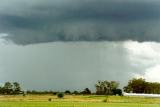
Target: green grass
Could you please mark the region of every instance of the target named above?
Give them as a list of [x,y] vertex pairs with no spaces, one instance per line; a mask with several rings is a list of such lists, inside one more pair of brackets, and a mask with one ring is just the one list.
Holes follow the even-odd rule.
[[158,104],[144,104],[128,103],[95,103],[91,102],[93,103],[89,102],[91,103],[87,102],[0,102],[0,107],[160,107],[160,105]]
[[93,103],[89,102],[91,103],[87,102],[0,102],[0,107],[160,107],[160,104],[144,104],[128,103],[101,103],[103,102],[99,103],[97,103],[93,102],[95,103],[91,102]]
[[[66,96],[62,99],[58,99],[57,96],[49,95],[30,95],[25,97],[21,96],[0,96],[0,107],[160,107],[160,98],[155,98],[137,97],[128,97],[110,96],[109,97],[103,96],[82,96]],[[105,100],[107,97],[107,102],[104,102],[104,98]],[[47,100],[49,99],[53,99],[51,101]]]

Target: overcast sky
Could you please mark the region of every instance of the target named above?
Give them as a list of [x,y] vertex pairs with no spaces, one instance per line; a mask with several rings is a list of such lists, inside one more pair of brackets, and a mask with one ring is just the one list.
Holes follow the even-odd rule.
[[149,81],[160,81],[159,77],[160,61],[160,29],[160,0],[29,0],[0,0],[0,75],[0,82],[3,83],[6,81],[18,81],[23,85],[24,89],[52,90],[64,90],[68,89],[75,90],[81,90],[87,87],[94,89],[94,85],[97,80],[115,80],[120,82],[121,86],[125,85],[130,78],[137,77],[142,77]]

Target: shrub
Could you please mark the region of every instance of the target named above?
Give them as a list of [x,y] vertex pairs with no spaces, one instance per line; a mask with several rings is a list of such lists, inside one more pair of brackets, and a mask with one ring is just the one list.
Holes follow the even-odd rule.
[[53,100],[50,98],[47,100],[50,102]]
[[57,95],[58,92],[53,92],[53,95]]
[[78,91],[74,91],[73,93],[74,95],[78,95],[80,93]]
[[71,94],[71,93],[68,89],[67,91],[66,89],[65,94]]
[[64,97],[64,93],[58,93],[57,96],[59,98],[63,98]]
[[85,95],[90,95],[91,93],[90,89],[89,88],[85,88],[84,91],[80,92]]
[[122,96],[122,90],[120,89],[113,89],[112,91],[113,95],[117,95]]

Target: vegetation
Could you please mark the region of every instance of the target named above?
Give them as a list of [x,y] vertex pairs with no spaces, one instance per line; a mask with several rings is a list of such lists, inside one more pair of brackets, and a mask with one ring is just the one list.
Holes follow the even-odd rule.
[[31,90],[33,91],[28,90],[27,93],[28,94],[38,95],[36,94],[41,95],[42,95],[45,94],[43,95],[47,94],[51,94],[55,95],[59,92],[47,91],[43,91]]
[[133,79],[129,81],[127,86],[124,87],[124,91],[130,93],[131,92],[135,93],[139,93],[154,94],[160,94],[160,83],[154,82],[146,82],[145,79],[140,78],[138,79],[134,79],[136,78]]
[[113,89],[112,91],[113,95],[117,95],[122,96],[122,90],[120,89]]
[[71,93],[68,89],[67,91],[66,89],[65,94],[71,94]]
[[74,102],[53,102],[55,103],[47,102],[0,102],[0,107],[159,107],[159,105],[157,104],[145,104],[129,103],[130,104],[126,103],[104,103],[106,102],[102,103],[97,103],[81,102],[80,103]]
[[0,107],[159,107],[160,103],[160,99],[158,98],[153,98],[135,97],[116,96],[109,96],[107,97],[103,95],[85,95],[87,96],[79,95],[78,96],[72,95],[66,95],[64,99],[60,99],[56,97],[58,96],[48,95],[27,95],[25,98],[19,95],[17,96],[1,96],[0,101]]
[[64,93],[58,93],[57,96],[59,98],[63,98],[64,97]]
[[[92,93],[90,89],[86,88],[82,91],[76,91],[70,92],[72,91],[67,90],[64,92],[44,91],[39,91],[35,90],[31,91],[27,91],[26,95],[22,90],[20,84],[16,82],[12,83],[11,82],[7,82],[2,86],[0,88],[0,94],[2,94],[0,100],[0,107],[159,107],[160,103],[160,98],[134,97],[129,97],[121,96],[122,94],[122,90],[118,88],[119,85],[120,84],[114,81],[98,81],[95,85],[96,89],[96,93]],[[124,87],[124,91],[128,92],[145,93],[159,93],[159,83],[155,83],[147,82],[143,79],[139,78],[141,79],[133,79],[129,81],[127,86]],[[25,97],[23,96],[23,92],[25,95]],[[113,96],[115,95],[121,95],[119,96]],[[18,94],[22,94],[22,95],[18,95]]]
[[91,94],[91,90],[89,88],[85,88],[83,92],[82,90],[82,94],[85,95],[90,95]]
[[[122,96],[122,90],[118,88],[119,84],[118,82],[114,81],[110,81],[104,80],[106,81],[97,81],[96,85],[95,83],[96,93],[92,93],[90,89],[88,88],[86,88],[82,91],[75,91],[71,92],[70,90],[66,90],[66,91],[62,93],[65,93],[67,95],[73,95],[71,94],[78,95],[89,95],[93,94],[100,95],[118,95]],[[128,85],[123,88],[125,92],[130,93],[139,93],[156,94],[160,94],[160,83],[154,82],[146,82],[145,79],[140,78],[138,79],[134,79],[136,78],[129,80]],[[63,92],[47,91],[40,91],[34,90],[30,91],[28,90],[27,92],[23,92],[21,87],[19,83],[17,82],[5,82],[4,85],[0,87],[0,94],[3,95],[10,95],[23,94],[25,96],[27,94],[35,95],[44,94],[44,95],[48,94],[57,95],[57,94],[63,97],[65,95],[61,93]]]
[[7,82],[3,85],[5,86],[0,87],[0,94],[7,95],[17,94],[21,94],[22,93],[20,85],[18,82],[14,82],[13,85],[11,82]]
[[48,101],[51,102],[53,100],[50,98],[48,98]]
[[114,95],[119,94],[117,95],[122,95],[122,93],[121,89],[118,89],[119,83],[118,83],[115,81],[98,81],[96,85],[95,83],[96,90],[96,94],[99,95]]

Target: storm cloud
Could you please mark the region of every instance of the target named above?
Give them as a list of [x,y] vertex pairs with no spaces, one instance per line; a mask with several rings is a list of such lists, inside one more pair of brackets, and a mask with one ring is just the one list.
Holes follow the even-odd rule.
[[159,77],[160,59],[160,42],[160,29],[160,0],[31,0],[0,0],[0,75],[0,83],[3,83],[7,81],[16,81],[21,83],[25,89],[50,90],[64,90],[68,89],[75,90],[80,90],[87,87],[94,90],[94,85],[97,80],[117,80],[123,87],[127,82],[127,81],[133,77],[142,77],[150,81],[160,81]]
[[25,45],[30,44],[42,43],[58,41],[66,41],[64,42],[71,41],[118,41],[133,40],[141,42],[148,41],[153,41],[160,42],[159,32],[160,33],[159,27],[160,27],[160,0],[97,0],[52,0],[54,1],[48,0],[36,0],[32,1],[24,0],[23,1],[19,0],[11,0],[13,1],[5,0],[1,0],[0,17],[0,33],[5,33],[9,36],[2,37],[5,39],[13,42],[17,44]]

